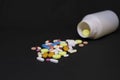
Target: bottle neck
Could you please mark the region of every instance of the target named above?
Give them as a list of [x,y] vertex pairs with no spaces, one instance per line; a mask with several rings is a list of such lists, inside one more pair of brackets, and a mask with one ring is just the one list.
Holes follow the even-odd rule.
[[[84,38],[94,38],[96,34],[97,30],[96,32],[96,25],[93,20],[85,19],[83,19],[78,25],[77,29],[80,36]],[[82,31],[83,33],[83,30],[88,30],[89,31],[89,35],[87,36],[83,35]]]

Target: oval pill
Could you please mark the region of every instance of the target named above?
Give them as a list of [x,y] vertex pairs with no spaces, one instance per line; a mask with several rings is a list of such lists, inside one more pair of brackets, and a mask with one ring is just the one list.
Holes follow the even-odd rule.
[[87,41],[83,41],[83,44],[87,45],[89,43]]
[[84,47],[84,44],[79,44],[79,47]]
[[67,52],[63,51],[58,53],[62,56],[63,56],[67,54]]
[[49,51],[48,49],[41,49],[41,53],[45,53]]
[[50,59],[50,62],[56,63],[60,62],[58,60],[54,59]]
[[61,57],[62,56],[57,54],[52,56],[54,57],[52,58],[56,59],[60,59]]
[[38,57],[37,58],[38,61],[44,62],[44,58]]
[[31,47],[31,50],[36,50],[36,47]]
[[76,44],[81,44],[82,42],[82,40],[75,40]]

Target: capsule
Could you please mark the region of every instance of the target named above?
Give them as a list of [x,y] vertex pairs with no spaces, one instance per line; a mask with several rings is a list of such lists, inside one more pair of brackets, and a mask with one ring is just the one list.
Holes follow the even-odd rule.
[[44,58],[40,57],[37,57],[37,60],[43,62],[44,62]]
[[50,62],[54,63],[58,63],[59,61],[55,59],[50,59]]

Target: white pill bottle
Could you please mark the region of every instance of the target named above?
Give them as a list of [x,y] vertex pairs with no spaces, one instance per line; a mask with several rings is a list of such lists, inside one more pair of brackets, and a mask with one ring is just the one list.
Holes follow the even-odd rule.
[[[83,38],[86,38],[97,39],[108,34],[112,33],[113,32],[118,28],[119,22],[118,16],[115,14],[116,13],[110,10],[105,10],[103,11],[102,11],[91,14],[86,15],[78,24],[77,27],[77,31],[79,35]],[[88,36],[84,36],[82,33],[83,29],[84,31],[85,29],[89,30],[89,35]]]

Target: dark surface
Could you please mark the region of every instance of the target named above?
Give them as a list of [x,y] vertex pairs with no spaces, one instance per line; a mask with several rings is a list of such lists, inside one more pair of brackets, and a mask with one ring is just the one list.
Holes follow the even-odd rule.
[[60,39],[64,40],[69,38],[74,39],[81,39],[81,37],[77,34],[76,27],[78,23],[83,17],[89,13],[91,13],[108,9],[115,11],[118,15],[119,17],[119,2],[115,0],[100,0],[98,1],[88,0],[41,0],[35,1],[31,0],[1,0],[0,3],[0,37],[1,35],[0,42],[1,40],[0,47],[0,55],[0,80],[38,80],[36,79],[43,80],[120,80],[120,76],[119,78],[120,72],[120,47],[119,49],[120,41],[120,29],[119,29],[115,32],[113,34],[109,35],[97,40],[91,40],[87,39],[88,42],[89,40],[89,45],[88,45],[83,48],[78,48],[77,46],[78,52],[75,54],[69,56],[71,57],[66,58],[62,58],[58,64],[49,63],[43,62],[45,63],[42,63],[36,60],[36,56],[35,52],[34,52],[29,49],[33,46],[42,44],[46,40]]

